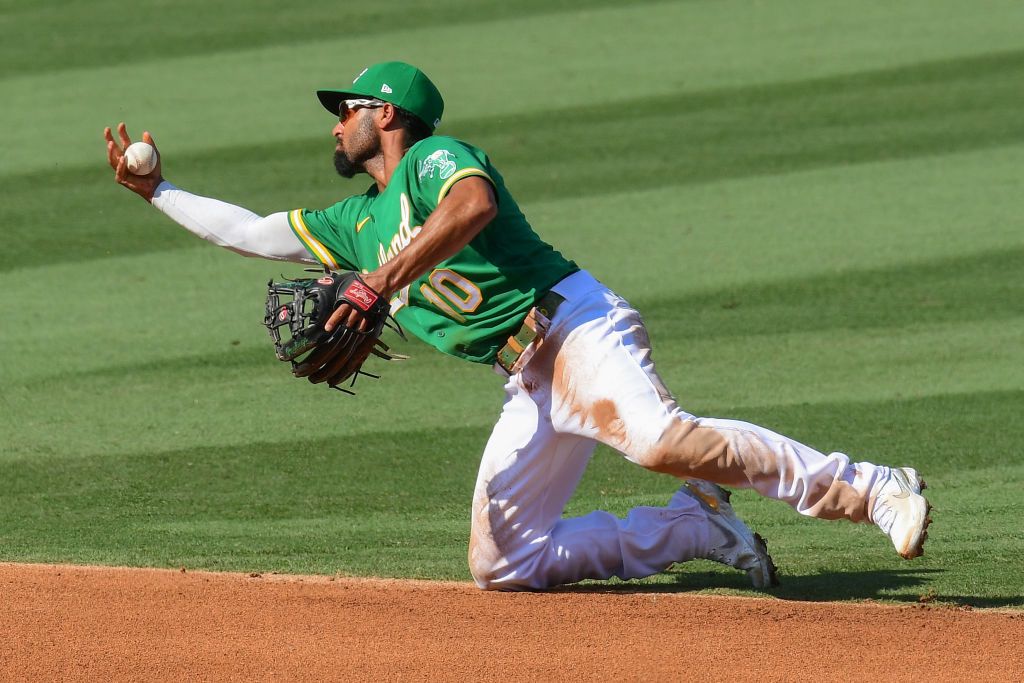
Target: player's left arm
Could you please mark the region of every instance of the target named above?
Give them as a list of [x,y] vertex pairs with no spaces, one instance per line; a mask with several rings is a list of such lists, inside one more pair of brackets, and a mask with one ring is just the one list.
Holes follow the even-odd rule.
[[[388,298],[438,264],[459,252],[497,216],[498,208],[494,188],[489,179],[479,176],[469,176],[458,181],[427,218],[419,235],[391,261],[363,276],[364,281],[384,298]],[[340,321],[349,326],[359,326],[359,313],[346,304],[338,308],[325,325],[325,329],[330,330]]]

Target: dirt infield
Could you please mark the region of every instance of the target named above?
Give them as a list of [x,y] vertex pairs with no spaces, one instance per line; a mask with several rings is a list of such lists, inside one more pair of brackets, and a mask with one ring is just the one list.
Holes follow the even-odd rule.
[[796,603],[778,600],[629,592],[483,593],[468,584],[272,576],[39,565],[0,564],[0,679],[182,680],[705,680],[1019,680],[1024,671],[1024,613],[930,607],[892,607],[869,604]]

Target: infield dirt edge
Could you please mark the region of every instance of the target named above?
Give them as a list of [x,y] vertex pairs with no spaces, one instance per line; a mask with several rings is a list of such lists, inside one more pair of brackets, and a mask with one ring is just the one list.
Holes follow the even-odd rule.
[[90,566],[0,563],[0,620],[13,647],[0,656],[0,673],[35,680],[63,678],[161,679],[179,677],[221,679],[404,679],[463,680],[488,673],[515,680],[685,679],[694,677],[739,680],[802,680],[878,676],[889,680],[979,678],[1009,680],[1024,669],[1024,612],[862,603],[804,603],[771,598],[636,592],[625,590],[531,593],[488,593],[462,582],[120,568]]

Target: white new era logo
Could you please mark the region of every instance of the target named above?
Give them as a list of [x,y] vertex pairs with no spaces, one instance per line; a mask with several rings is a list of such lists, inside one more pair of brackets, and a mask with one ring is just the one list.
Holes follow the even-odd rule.
[[387,93],[389,94],[393,92],[392,88],[387,84],[386,83],[381,85],[381,92],[383,93]]

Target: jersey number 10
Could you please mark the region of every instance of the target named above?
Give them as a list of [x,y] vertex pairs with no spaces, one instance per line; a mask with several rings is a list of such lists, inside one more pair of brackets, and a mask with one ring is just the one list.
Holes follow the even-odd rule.
[[[426,283],[420,285],[420,293],[424,298],[451,318],[461,323],[467,321],[463,314],[475,312],[483,301],[483,296],[480,290],[474,283],[449,268],[438,268],[431,272]],[[399,292],[398,306],[393,308],[393,312],[408,304],[409,285]]]

